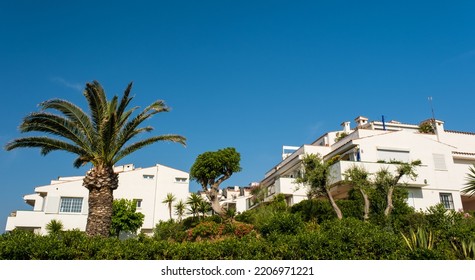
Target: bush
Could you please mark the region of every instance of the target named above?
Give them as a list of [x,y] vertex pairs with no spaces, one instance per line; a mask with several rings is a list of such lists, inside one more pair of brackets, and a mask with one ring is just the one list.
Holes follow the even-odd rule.
[[178,223],[172,220],[168,220],[170,221],[161,221],[155,226],[154,231],[153,237],[155,240],[174,241],[178,241],[180,242],[186,238],[186,231],[184,226],[182,223]]
[[262,225],[259,225],[259,229],[262,235],[266,236],[272,233],[288,234],[293,235],[299,232],[304,229],[305,225],[300,216],[300,215],[287,212],[281,212],[279,213],[275,213],[269,217],[269,219],[262,221]]

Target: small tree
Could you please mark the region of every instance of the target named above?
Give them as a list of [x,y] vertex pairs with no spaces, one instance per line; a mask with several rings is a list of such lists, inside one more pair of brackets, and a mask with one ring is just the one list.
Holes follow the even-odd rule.
[[414,181],[417,177],[417,174],[415,172],[415,167],[420,165],[421,161],[417,160],[410,163],[403,163],[399,164],[394,175],[387,169],[382,169],[376,173],[375,184],[383,188],[386,192],[387,199],[386,208],[384,214],[387,218],[390,214],[394,207],[393,204],[393,196],[395,188],[398,186],[400,181],[403,176],[407,176]]
[[166,197],[162,202],[168,205],[169,213],[170,220],[172,220],[172,204],[176,199],[176,198],[172,193],[168,193]]
[[219,203],[219,190],[220,184],[231,177],[235,173],[241,171],[240,162],[240,155],[233,147],[229,147],[213,152],[206,152],[198,156],[190,171],[190,178],[198,182],[207,196],[215,213],[224,217],[226,213]]
[[182,220],[182,218],[185,213],[186,208],[186,204],[181,200],[179,200],[177,204],[174,206],[175,210],[175,213],[178,217],[179,222],[183,221]]
[[359,191],[363,197],[364,203],[364,220],[367,221],[369,220],[370,202],[368,194],[372,187],[372,183],[369,179],[369,172],[363,168],[358,166],[353,166],[345,172],[345,180],[352,185],[354,189]]
[[122,231],[136,233],[139,228],[143,225],[144,218],[144,214],[136,211],[136,200],[118,199],[113,201],[113,210],[111,230],[111,235],[118,237]]
[[58,234],[62,231],[64,227],[61,221],[54,219],[53,219],[46,225],[46,229],[48,233],[48,234],[53,235]]
[[329,179],[330,173],[329,169],[330,165],[326,162],[324,162],[320,155],[310,154],[306,154],[302,160],[304,171],[301,177],[297,178],[296,182],[306,184],[310,187],[310,193],[311,193],[317,196],[326,196],[330,202],[334,211],[338,218],[338,219],[342,219],[342,213],[331,194],[331,187],[329,184]]

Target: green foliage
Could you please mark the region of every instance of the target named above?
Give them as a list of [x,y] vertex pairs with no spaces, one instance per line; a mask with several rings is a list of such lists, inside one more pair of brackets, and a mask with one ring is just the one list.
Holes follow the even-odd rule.
[[473,166],[469,167],[469,173],[467,174],[466,183],[465,187],[462,189],[462,193],[466,194],[470,194],[470,196],[473,196],[475,193],[475,163]]
[[260,221],[258,228],[263,236],[267,236],[273,233],[276,233],[289,235],[297,234],[305,228],[305,225],[300,216],[300,215],[287,212],[275,213],[275,212],[266,219]]
[[339,142],[340,141],[349,135],[348,133],[344,132],[339,132],[337,135],[336,140],[335,138],[335,143]]
[[190,179],[198,182],[206,190],[207,185],[212,185],[222,178],[229,178],[234,173],[241,171],[240,160],[240,155],[233,147],[229,147],[212,152],[206,152],[198,156],[191,168],[190,175]]
[[130,232],[135,234],[142,225],[144,220],[144,214],[136,211],[136,200],[118,199],[120,200],[114,200],[113,205],[113,211],[111,229],[111,235],[118,237],[121,232]]
[[409,235],[407,236],[402,233],[401,234],[407,246],[411,251],[416,251],[414,250],[419,249],[432,250],[434,245],[434,240],[433,235],[431,231],[428,231],[423,228],[419,227],[416,232],[411,229]]
[[314,194],[318,196],[323,196],[326,192],[327,187],[328,189],[329,171],[329,165],[323,161],[320,155],[310,154],[306,154],[302,160],[304,171],[301,177],[297,178],[295,182],[303,184],[308,184]]
[[195,227],[187,231],[187,240],[192,241],[194,241],[198,239],[200,240],[204,238],[207,238],[212,239],[221,237],[223,233],[225,226],[212,221],[206,221],[200,223]]
[[167,204],[169,211],[169,215],[171,221],[172,218],[172,204],[176,199],[176,198],[173,193],[167,193],[167,194],[166,198],[162,201],[162,203]]
[[160,221],[155,227],[153,232],[153,238],[156,240],[171,241],[175,241],[179,242],[183,241],[186,237],[186,229],[183,223],[176,222],[172,220],[168,220],[170,221]]
[[64,227],[61,221],[54,219],[53,219],[46,225],[46,229],[49,235],[50,234],[58,234],[62,231]]
[[422,133],[429,134],[433,134],[435,133],[435,129],[433,123],[432,125],[432,121],[426,121],[428,122],[424,122],[419,125],[419,132]]
[[472,241],[466,241],[462,240],[458,245],[453,242],[452,244],[455,251],[458,256],[459,259],[464,260],[475,260],[475,241],[471,240]]

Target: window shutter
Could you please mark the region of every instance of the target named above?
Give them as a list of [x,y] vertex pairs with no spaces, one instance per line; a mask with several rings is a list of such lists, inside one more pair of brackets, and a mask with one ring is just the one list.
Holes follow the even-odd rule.
[[59,209],[59,205],[60,197],[56,197],[52,196],[53,197],[47,196],[46,198],[46,202],[45,213],[50,213],[48,214],[54,213],[58,213]]
[[442,154],[433,154],[434,164],[434,169],[437,170],[447,170],[446,162],[445,160],[445,156]]

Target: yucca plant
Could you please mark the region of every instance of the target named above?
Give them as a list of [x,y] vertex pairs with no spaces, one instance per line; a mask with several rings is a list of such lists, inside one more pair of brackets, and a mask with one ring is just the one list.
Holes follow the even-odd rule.
[[427,231],[423,228],[419,227],[415,233],[413,229],[410,229],[410,232],[408,236],[407,236],[402,233],[401,234],[404,239],[406,244],[411,251],[413,251],[417,249],[424,249],[431,250],[433,249],[434,241],[433,235],[431,231]]
[[460,259],[469,260],[475,260],[475,241],[471,240],[472,241],[461,241],[459,246],[453,242],[452,241],[452,245],[454,249],[458,255]]
[[155,101],[136,116],[132,116],[138,107],[127,109],[132,99],[130,95],[132,83],[128,85],[121,98],[114,96],[111,100],[107,100],[104,89],[96,80],[91,83],[87,83],[84,92],[90,112],[86,114],[80,107],[68,101],[60,99],[54,99],[43,102],[39,106],[41,111],[32,113],[24,118],[20,126],[20,132],[36,132],[45,133],[50,136],[34,136],[15,139],[6,145],[6,150],[12,150],[18,148],[40,148],[42,155],[46,155],[53,151],[60,150],[69,152],[77,155],[73,165],[78,168],[91,162],[92,167],[86,174],[82,184],[89,190],[89,210],[86,228],[86,233],[91,236],[109,236],[111,224],[113,197],[113,192],[118,186],[118,177],[113,168],[115,164],[126,156],[149,145],[161,141],[177,142],[185,145],[185,137],[170,134],[155,136],[141,139],[134,143],[130,144],[130,140],[143,133],[153,131],[152,126],[139,127],[142,123],[158,113],[170,111],[162,100]]

